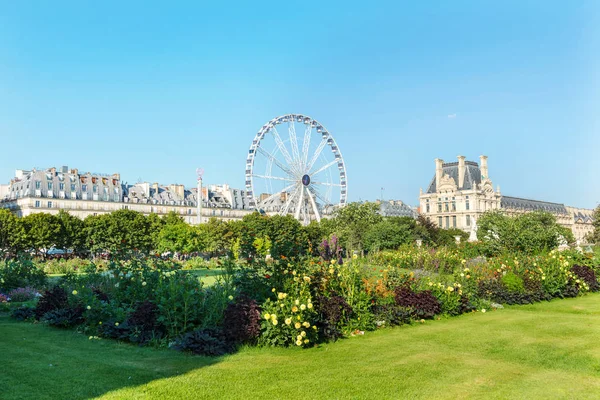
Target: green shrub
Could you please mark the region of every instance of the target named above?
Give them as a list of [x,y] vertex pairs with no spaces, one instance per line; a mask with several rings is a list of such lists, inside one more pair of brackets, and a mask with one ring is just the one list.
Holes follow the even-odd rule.
[[42,289],[46,284],[47,277],[45,273],[36,267],[36,266],[31,260],[22,258],[23,259],[10,260],[0,263],[0,289],[7,291],[19,288],[28,287],[32,287],[38,289]]
[[501,281],[505,288],[510,292],[515,292],[522,293],[525,291],[523,279],[518,276],[513,272],[509,271],[502,276]]

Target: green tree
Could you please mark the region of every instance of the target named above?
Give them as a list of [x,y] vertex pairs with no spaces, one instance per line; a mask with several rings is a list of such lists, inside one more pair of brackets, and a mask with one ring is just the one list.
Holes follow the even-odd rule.
[[61,231],[56,246],[65,249],[72,249],[75,253],[80,253],[88,249],[84,221],[74,216],[63,210],[60,210],[57,217],[61,227]]
[[22,220],[19,219],[7,209],[0,209],[0,252],[8,252],[15,253],[21,250],[23,250],[26,243],[26,232]]
[[195,251],[202,251],[199,247],[197,238],[198,234],[197,230],[193,227],[185,223],[178,223],[174,224],[167,224],[163,227],[158,236],[158,244],[157,248],[159,252],[188,253]]
[[485,245],[487,254],[497,254],[509,250],[516,250],[531,254],[556,248],[559,244],[561,237],[571,244],[574,240],[572,232],[568,229],[559,225],[552,214],[545,212],[531,212],[514,217],[505,215],[502,211],[492,211],[483,214],[477,221],[478,229],[478,238]]
[[61,241],[61,233],[62,229],[60,221],[57,216],[45,213],[35,213],[22,218],[26,233],[26,243],[27,247],[32,249],[37,253],[42,253],[45,257],[46,251],[55,246]]
[[369,231],[370,227],[382,221],[383,217],[378,213],[379,209],[379,204],[367,202],[363,203],[358,203],[350,203],[336,211],[334,219],[335,229],[335,233],[338,235],[343,248],[348,251],[358,250],[361,251],[365,249],[365,234]]
[[112,212],[114,213],[87,217],[85,221],[87,236],[92,252],[105,251],[109,251],[113,253],[136,251],[145,253],[150,251],[154,244],[150,232],[150,227],[148,219],[142,214],[135,211],[123,209]]
[[370,227],[365,236],[365,248],[371,251],[375,251],[391,249],[396,249],[402,245],[410,243],[415,239],[416,231],[416,223],[414,219],[410,217],[386,217],[384,220]]

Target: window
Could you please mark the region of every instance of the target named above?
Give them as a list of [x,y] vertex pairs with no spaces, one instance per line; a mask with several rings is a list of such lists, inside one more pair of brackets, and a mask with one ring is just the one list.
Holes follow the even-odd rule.
[[442,221],[443,221],[441,216],[439,217],[438,218],[438,225],[441,229],[442,225]]
[[71,184],[70,187],[71,192],[75,192],[76,190],[76,186],[75,184]]
[[35,202],[35,207],[38,208],[40,207],[40,202],[41,201],[37,200]]
[[35,187],[36,189],[40,189],[41,187],[41,182],[39,181],[35,181]]
[[430,211],[430,206],[428,202],[426,205],[426,213],[429,213]]
[[48,201],[47,206],[48,208],[52,208],[53,204],[52,201]]
[[438,203],[438,212],[442,212],[442,204],[440,203]]
[[62,182],[60,183],[59,184],[59,189],[60,191],[64,191],[64,183]]
[[447,230],[449,227],[449,216],[446,216],[445,219],[445,223]]
[[48,182],[48,185],[47,183],[48,190],[52,190],[53,186],[53,183],[52,182]]
[[97,189],[98,189],[97,185],[93,185],[93,193],[97,193]]
[[466,200],[465,207],[466,210],[469,210],[470,208],[469,204],[469,200]]
[[106,187],[104,187],[104,193],[105,195],[108,194],[108,188]]
[[87,192],[87,184],[82,184],[82,192]]
[[470,226],[471,224],[470,215],[466,215],[466,226]]
[[452,211],[456,211],[456,204],[455,197],[452,197]]
[[457,226],[457,217],[455,216],[452,217],[453,221],[453,227],[456,228]]
[[445,202],[444,204],[444,208],[447,213],[449,210],[449,206],[448,202]]

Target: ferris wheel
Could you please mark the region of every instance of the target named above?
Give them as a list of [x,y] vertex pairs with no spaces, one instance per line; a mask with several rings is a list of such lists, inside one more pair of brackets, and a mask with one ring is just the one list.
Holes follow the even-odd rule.
[[283,215],[292,214],[297,219],[306,224],[312,220],[320,221],[322,216],[332,213],[338,207],[345,206],[347,199],[347,181],[345,164],[340,150],[334,138],[323,125],[309,116],[297,114],[289,114],[272,119],[259,130],[251,144],[246,161],[245,184],[250,207],[270,213]]

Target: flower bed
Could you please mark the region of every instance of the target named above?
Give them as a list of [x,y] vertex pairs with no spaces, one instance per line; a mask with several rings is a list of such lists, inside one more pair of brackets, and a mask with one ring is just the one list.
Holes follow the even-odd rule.
[[[196,277],[172,262],[139,260],[114,262],[86,274],[68,274],[54,286],[45,288],[38,300],[34,289],[9,288],[12,296],[24,301],[34,301],[36,305],[13,307],[13,316],[18,319],[34,319],[56,327],[75,329],[93,338],[111,338],[143,345],[167,346],[199,354],[218,355],[233,351],[241,345],[308,347],[381,328],[470,312],[494,309],[500,304],[522,304],[555,298],[572,297],[598,290],[598,260],[575,252],[552,252],[535,255],[512,254],[489,259],[464,257],[460,250],[408,248],[372,256],[368,262],[355,256],[345,260],[337,257],[290,259],[284,257],[238,265],[224,259],[219,266],[227,272],[211,287],[203,287]],[[33,266],[26,264],[10,266],[13,273],[40,282],[45,280],[24,271]],[[0,301],[10,305],[7,287],[1,287]],[[5,271],[3,276],[10,282],[18,281]],[[23,287],[32,286],[25,278]]]

